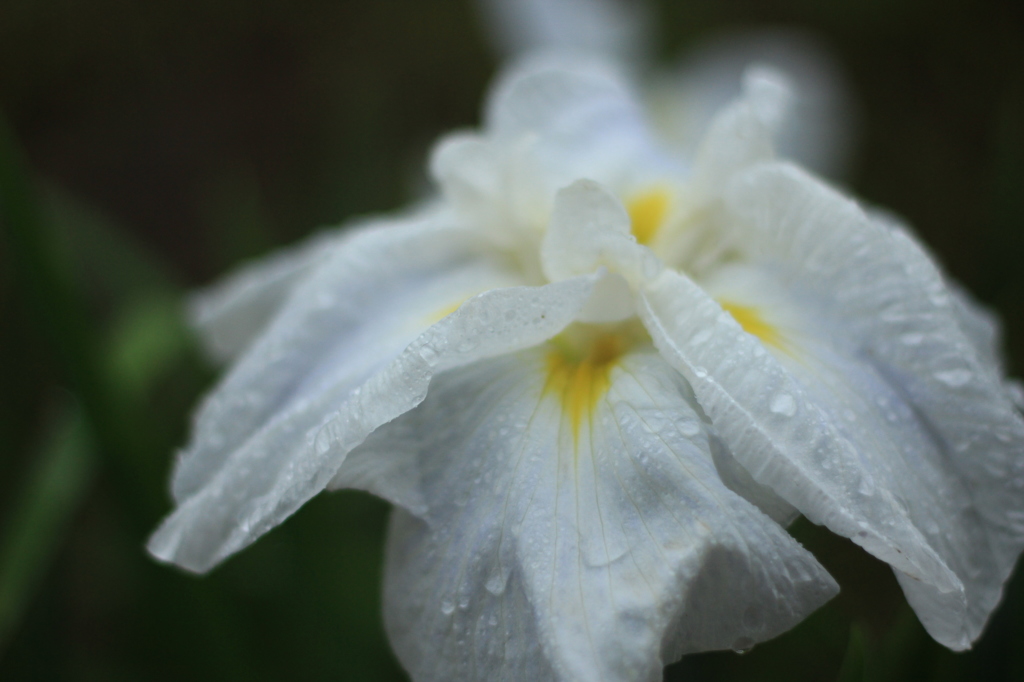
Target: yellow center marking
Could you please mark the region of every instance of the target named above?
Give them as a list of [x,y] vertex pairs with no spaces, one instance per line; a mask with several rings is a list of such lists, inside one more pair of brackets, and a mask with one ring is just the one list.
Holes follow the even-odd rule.
[[755,307],[736,304],[724,301],[719,301],[722,308],[731,315],[746,332],[758,338],[764,343],[788,353],[784,336],[777,328],[763,318],[759,310]]
[[649,244],[654,238],[667,217],[671,202],[670,192],[665,188],[656,188],[636,194],[627,201],[626,208],[631,220],[632,232],[638,242],[642,244]]
[[618,333],[604,333],[586,342],[581,350],[579,344],[564,338],[564,334],[554,340],[547,358],[548,376],[544,390],[560,398],[564,414],[571,423],[574,441],[578,442],[581,425],[590,419],[594,408],[610,387],[609,375],[612,368],[627,348],[627,341]]

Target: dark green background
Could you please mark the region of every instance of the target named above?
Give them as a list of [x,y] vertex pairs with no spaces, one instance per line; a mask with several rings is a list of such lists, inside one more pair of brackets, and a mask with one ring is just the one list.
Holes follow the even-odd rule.
[[[141,548],[147,533],[169,506],[165,480],[174,449],[184,441],[190,407],[215,375],[202,361],[178,314],[180,295],[237,263],[355,214],[398,208],[421,188],[423,157],[438,132],[477,123],[482,94],[496,66],[469,3],[444,0],[282,1],[1,0],[0,5],[0,104],[32,182],[32,195],[21,189],[10,152],[1,143],[4,223],[0,238],[0,678],[7,680],[403,680],[383,636],[378,612],[381,538],[387,505],[355,492],[321,496],[281,527],[207,577],[197,580],[151,562]],[[863,197],[905,215],[958,280],[1004,316],[1011,369],[1024,371],[1024,7],[1020,2],[894,0],[680,1],[662,3],[658,31],[663,60],[720,29],[777,24],[813,29],[833,49],[861,103],[861,133],[848,183]],[[793,530],[838,578],[844,593],[794,631],[745,655],[697,655],[667,670],[668,680],[1024,680],[1024,586],[1017,580],[974,653],[953,655],[930,641],[910,613],[889,570],[845,541],[801,521]]]

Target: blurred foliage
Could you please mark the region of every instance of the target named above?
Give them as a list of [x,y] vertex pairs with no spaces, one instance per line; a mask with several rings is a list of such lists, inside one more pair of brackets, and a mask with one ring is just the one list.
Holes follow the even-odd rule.
[[[0,6],[0,104],[18,141],[0,157],[0,534],[0,676],[5,680],[204,680],[405,679],[385,644],[379,613],[380,562],[386,504],[355,492],[320,496],[284,525],[210,575],[197,579],[152,562],[141,549],[147,533],[170,506],[165,481],[174,451],[185,439],[189,410],[216,374],[201,359],[180,314],[182,293],[245,259],[354,214],[391,209],[424,191],[424,154],[439,131],[475,124],[486,83],[496,67],[468,2],[452,0],[136,1],[5,0]],[[1024,372],[1024,7],[1016,1],[739,0],[664,1],[658,26],[666,61],[707,36],[728,28],[778,24],[812,29],[834,50],[861,102],[862,134],[850,183],[863,197],[906,216],[959,280],[1000,312],[1007,326],[1010,367]],[[669,680],[1024,680],[1024,584],[1015,579],[983,639],[970,654],[952,654],[930,641],[908,608],[890,571],[844,540],[802,521],[792,529],[843,585],[843,594],[791,632],[744,655],[715,653],[692,656],[667,670]]]

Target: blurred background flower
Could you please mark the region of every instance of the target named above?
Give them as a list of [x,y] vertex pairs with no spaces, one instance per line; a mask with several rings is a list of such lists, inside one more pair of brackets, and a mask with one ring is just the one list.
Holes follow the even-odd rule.
[[[285,525],[202,580],[154,564],[141,549],[147,533],[170,505],[165,483],[172,452],[184,442],[190,407],[213,377],[181,319],[181,294],[237,263],[353,215],[396,208],[422,192],[424,154],[439,132],[477,123],[484,90],[498,63],[470,0],[175,2],[5,0],[0,10],[0,212],[0,496],[0,676],[4,679],[404,680],[385,641],[378,611],[385,503],[352,491],[319,496]],[[805,0],[663,1],[654,8],[657,60],[664,66],[726,32],[771,26],[809,30],[842,69],[859,106],[858,136],[840,179],[862,197],[904,215],[957,279],[1000,313],[1006,325],[1010,374],[1024,373],[1024,32],[1024,9],[1013,0],[812,3]],[[1024,679],[1024,585],[1016,579],[975,651],[956,656],[932,642],[911,614],[889,569],[846,541],[800,522],[791,530],[842,584],[841,595],[795,630],[740,657],[731,653],[695,655],[666,670],[666,679],[906,680]]]

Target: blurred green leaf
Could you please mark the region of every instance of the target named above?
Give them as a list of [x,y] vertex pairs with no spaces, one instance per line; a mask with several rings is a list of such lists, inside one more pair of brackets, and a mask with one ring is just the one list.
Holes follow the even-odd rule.
[[132,238],[130,232],[114,222],[110,217],[58,186],[47,184],[42,188],[40,199],[44,216],[53,229],[53,236],[66,253],[66,260],[77,285],[105,298],[119,298],[141,291],[173,291],[179,288],[170,269],[151,252]]
[[104,454],[104,463],[115,480],[122,503],[126,508],[125,520],[133,525],[140,538],[160,515],[159,501],[148,493],[159,488],[159,473],[151,460],[138,456],[145,452],[149,429],[138,428],[145,418],[131,398],[111,390],[114,386],[107,379],[101,362],[102,352],[97,333],[90,322],[86,306],[76,287],[68,254],[61,249],[52,227],[38,203],[15,139],[5,120],[0,115],[0,218],[17,278],[81,407],[95,434],[98,450]]
[[850,626],[848,644],[836,682],[869,682],[868,672],[869,644],[866,630],[860,625],[855,623]]
[[77,405],[72,404],[61,411],[51,425],[45,441],[22,486],[0,537],[0,653],[15,629],[45,574],[71,520],[88,488],[93,476],[95,462],[92,442],[87,425]]
[[138,398],[143,396],[156,385],[160,378],[168,373],[177,363],[181,356],[192,348],[192,340],[184,319],[180,300],[175,296],[160,292],[145,292],[135,296],[117,311],[108,336],[106,373],[118,392]]

